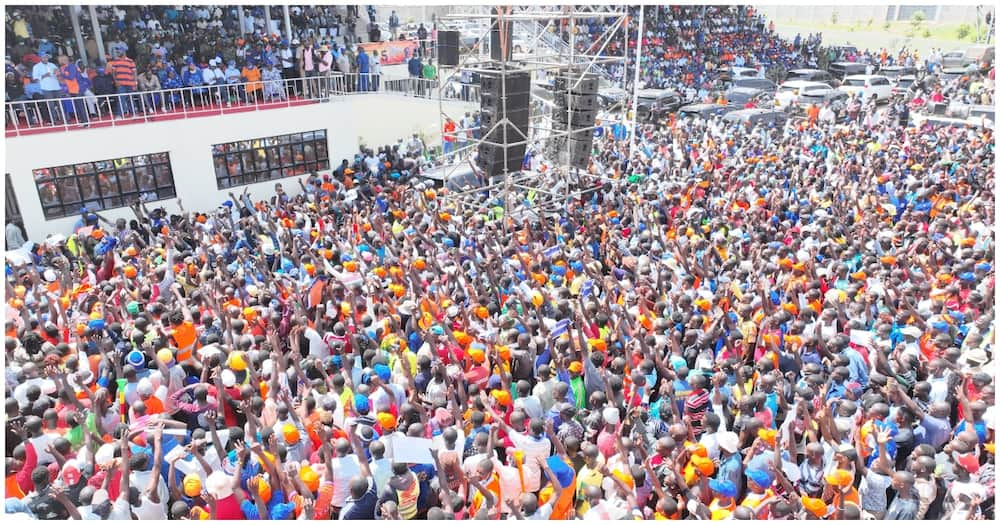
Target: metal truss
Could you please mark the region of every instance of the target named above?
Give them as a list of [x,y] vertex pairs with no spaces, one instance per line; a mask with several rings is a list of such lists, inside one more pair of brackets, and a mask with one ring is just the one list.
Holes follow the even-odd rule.
[[[566,202],[593,190],[609,180],[601,174],[591,174],[570,166],[572,134],[593,133],[596,125],[579,128],[572,127],[573,97],[568,97],[566,129],[555,129],[551,112],[558,108],[531,88],[529,107],[544,106],[550,108],[549,114],[536,114],[531,116],[526,135],[507,119],[506,83],[508,72],[527,71],[533,76],[543,74],[548,78],[568,73],[578,78],[571,89],[606,64],[625,64],[628,49],[619,57],[601,56],[604,51],[620,32],[628,30],[628,13],[626,5],[578,6],[501,6],[499,19],[494,19],[493,6],[460,6],[451,14],[440,16],[439,20],[456,22],[482,20],[490,20],[491,24],[480,36],[473,48],[441,85],[440,76],[438,93],[442,130],[444,117],[441,86],[449,83],[464,71],[499,74],[501,89],[500,101],[504,117],[487,129],[480,130],[480,139],[468,138],[469,145],[461,151],[478,151],[480,145],[504,146],[517,145],[531,146],[534,142],[565,141],[565,163],[562,155],[546,156],[546,163],[552,175],[546,174],[545,178],[560,177],[566,191],[554,192],[551,187],[540,185],[541,177],[536,174],[507,170],[507,148],[503,149],[504,172],[498,180],[490,180],[487,175],[476,173],[489,184],[471,190],[447,193],[445,200],[456,206],[479,208],[484,204],[479,198],[484,192],[495,195],[498,191],[508,217],[516,200],[526,192],[535,195],[539,203],[533,207],[546,212],[559,212]],[[538,31],[531,40],[529,49],[537,49],[542,38],[555,23],[557,28],[569,25],[570,45],[544,54],[535,53],[506,59],[506,53],[501,53],[500,60],[487,59],[483,49],[491,31],[500,24],[531,23],[530,29]],[[597,38],[586,53],[576,53],[576,21],[595,18],[611,19],[612,23]],[[445,182],[463,163],[454,163],[451,170],[445,170]],[[602,117],[603,122],[627,122],[626,116],[621,114],[621,119]],[[492,137],[499,126],[503,126],[499,142],[485,138]],[[624,91],[626,74],[622,76],[620,88]],[[508,130],[513,130],[515,136],[508,136]]]

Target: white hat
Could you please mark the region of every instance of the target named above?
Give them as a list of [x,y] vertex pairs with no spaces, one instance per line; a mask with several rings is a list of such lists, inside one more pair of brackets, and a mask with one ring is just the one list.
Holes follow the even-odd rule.
[[142,395],[153,395],[153,387],[151,381],[147,378],[142,378],[138,383],[137,389],[137,393],[141,396]]
[[109,500],[109,495],[107,490],[103,489],[98,489],[100,490],[95,491],[92,497],[91,502],[91,508],[98,505]]
[[728,431],[724,432],[719,432],[717,438],[717,442],[720,449],[732,453],[736,452],[739,446],[739,438],[736,433]]
[[231,478],[221,471],[215,471],[207,477],[205,484],[206,488],[206,491],[218,500],[229,497],[233,492]]
[[221,374],[221,380],[224,387],[234,387],[236,380],[235,373],[228,369],[224,369]]
[[413,315],[417,307],[416,303],[412,300],[408,300],[401,304],[399,310],[402,314],[407,315]]
[[114,458],[115,449],[115,445],[106,443],[99,448],[95,454],[94,459],[94,463],[97,465],[102,465],[110,461]]
[[921,336],[921,330],[914,326],[906,326],[899,331],[903,334],[911,337],[918,338]]
[[618,409],[613,407],[609,407],[604,409],[602,413],[604,421],[608,424],[615,425],[620,421],[620,417]]

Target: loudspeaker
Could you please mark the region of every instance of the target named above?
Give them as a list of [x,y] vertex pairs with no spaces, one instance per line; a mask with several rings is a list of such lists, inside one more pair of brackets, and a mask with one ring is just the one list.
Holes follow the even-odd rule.
[[501,147],[483,143],[479,145],[478,165],[491,177],[502,174],[506,171],[509,172],[515,172],[520,171],[525,157],[526,149],[526,145]]
[[459,49],[460,35],[459,31],[449,31],[443,30],[438,32],[438,60],[440,65],[445,66],[459,66]]
[[[478,163],[490,177],[501,174],[505,171],[511,172],[520,171],[526,150],[526,144],[529,133],[530,111],[530,72],[522,70],[507,70],[504,76],[497,70],[480,72],[481,107],[481,126],[484,143],[480,144]],[[499,125],[505,118],[507,122]]]
[[592,149],[593,133],[588,129],[594,126],[599,106],[597,95],[599,84],[598,78],[593,75],[583,75],[578,71],[571,70],[557,76],[554,83],[553,100],[555,106],[552,110],[552,126],[554,130],[563,134],[550,141],[547,155],[573,167],[584,169],[588,167]]

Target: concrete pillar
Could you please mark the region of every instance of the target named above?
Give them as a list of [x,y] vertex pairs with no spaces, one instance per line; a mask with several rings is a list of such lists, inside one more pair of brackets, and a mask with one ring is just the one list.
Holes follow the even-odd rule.
[[265,21],[265,28],[266,26],[265,33],[266,35],[270,35],[272,31],[272,25],[270,9],[271,5],[264,5]]
[[103,37],[101,33],[100,26],[97,16],[96,10],[94,5],[89,5],[88,7],[95,39],[100,57],[98,57],[99,62],[106,62],[107,53],[104,44]]
[[241,35],[245,35],[245,19],[243,6],[240,5],[236,7],[238,12],[239,34]]
[[293,34],[291,26],[290,15],[290,9],[288,4],[283,5],[283,11],[285,30],[286,38],[290,43],[293,38]]
[[86,51],[85,43],[82,36],[79,17],[81,9],[81,5],[73,5],[69,7],[71,22],[78,49],[78,58],[82,59],[85,64],[88,63],[88,59]]

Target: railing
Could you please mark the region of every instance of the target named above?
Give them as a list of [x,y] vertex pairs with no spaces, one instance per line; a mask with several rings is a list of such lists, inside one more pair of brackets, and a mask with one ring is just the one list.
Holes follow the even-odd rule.
[[12,137],[47,132],[127,125],[142,122],[152,122],[200,117],[288,107],[329,101],[335,97],[381,93],[390,93],[432,99],[442,99],[475,102],[479,101],[479,86],[452,82],[442,88],[438,88],[438,80],[355,73],[332,73],[301,78],[190,87],[98,95],[7,101],[5,105],[6,137]]

